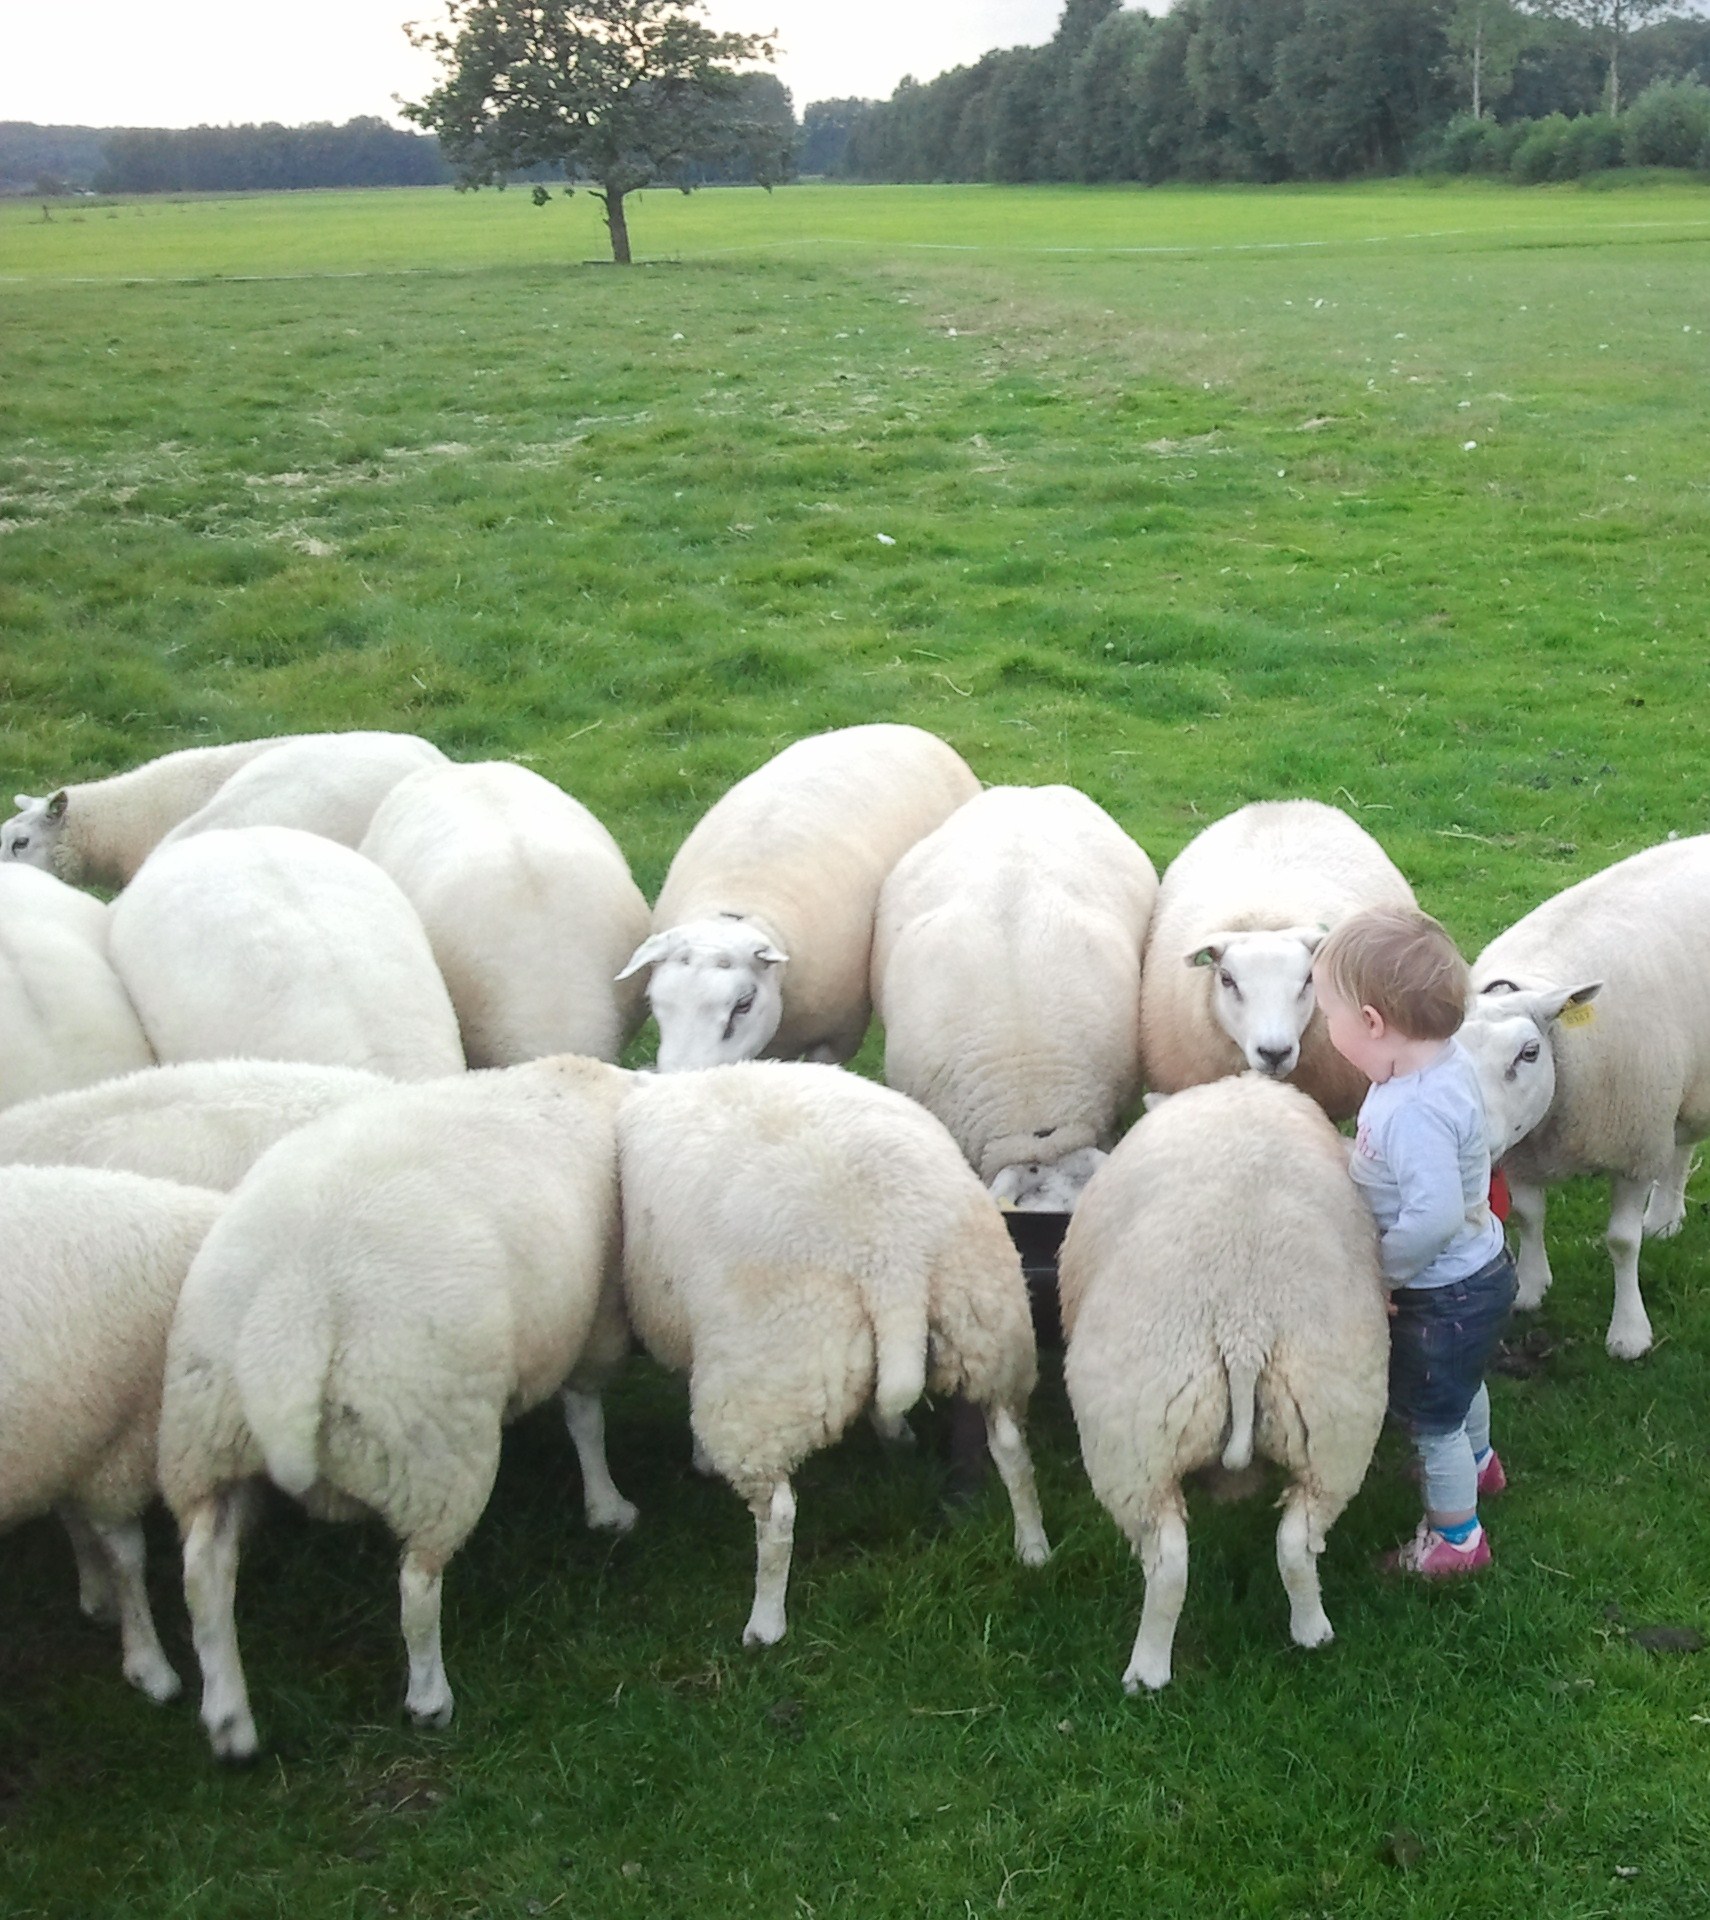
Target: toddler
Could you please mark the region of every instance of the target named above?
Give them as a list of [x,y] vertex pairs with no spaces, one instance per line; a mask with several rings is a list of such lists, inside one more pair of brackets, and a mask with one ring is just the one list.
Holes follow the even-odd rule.
[[1426,1512],[1413,1539],[1385,1558],[1386,1567],[1430,1580],[1473,1572],[1489,1565],[1492,1553],[1477,1513],[1478,1496],[1499,1494],[1507,1480],[1490,1442],[1489,1400],[1482,1378],[1516,1297],[1516,1278],[1500,1226],[1489,1208],[1490,1168],[1483,1104],[1473,1062],[1457,1040],[1469,987],[1468,967],[1440,924],[1413,907],[1362,911],[1339,924],[1317,952],[1312,975],[1332,1045],[1373,1082],[1361,1108],[1349,1165],[1379,1224],[1382,1272],[1392,1318],[1389,1413],[1410,1435],[1419,1455]]

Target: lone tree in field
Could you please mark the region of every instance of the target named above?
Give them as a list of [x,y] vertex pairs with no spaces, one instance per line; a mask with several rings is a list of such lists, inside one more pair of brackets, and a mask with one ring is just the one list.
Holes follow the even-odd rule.
[[[775,54],[770,34],[717,33],[696,20],[701,0],[447,0],[445,28],[405,27],[410,40],[438,57],[444,78],[425,99],[402,107],[408,117],[437,134],[461,189],[504,184],[509,175],[543,166],[560,169],[567,180],[585,182],[603,206],[615,263],[631,261],[624,199],[642,188],[671,185],[689,193],[696,172],[737,165],[766,187],[788,176],[793,158],[794,123],[783,124],[741,68]],[[544,187],[534,187],[537,204],[551,197]]]

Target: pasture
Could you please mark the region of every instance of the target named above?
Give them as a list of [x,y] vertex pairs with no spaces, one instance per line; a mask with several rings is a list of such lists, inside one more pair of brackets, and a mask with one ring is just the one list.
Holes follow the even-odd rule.
[[[1248,799],[1304,793],[1354,811],[1470,953],[1549,892],[1672,833],[1704,832],[1710,746],[1710,190],[1691,184],[1528,190],[1408,183],[1344,190],[804,189],[649,196],[631,221],[642,269],[609,270],[594,204],[430,191],[0,210],[0,775],[31,793],[199,741],[315,727],[406,727],[460,757],[525,759],[601,814],[651,897],[691,821],[734,779],[804,732],[891,717],[943,733],[987,782],[1072,780],[1114,813],[1162,866],[1202,824]],[[735,1496],[690,1474],[682,1393],[637,1362],[608,1403],[612,1472],[643,1520],[616,1545],[582,1530],[571,1450],[549,1411],[513,1433],[491,1510],[447,1578],[446,1658],[459,1716],[443,1736],[406,1728],[390,1543],[273,1511],[246,1554],[238,1617],[266,1756],[251,1773],[216,1773],[190,1703],[157,1710],[122,1684],[113,1636],[80,1620],[64,1539],[35,1523],[0,1546],[0,1915],[833,1915],[1674,1916],[1710,1910],[1710,1664],[1630,1640],[1646,1624],[1710,1628],[1703,1403],[1710,1350],[1710,1184],[1699,1177],[1684,1232],[1641,1260],[1658,1347],[1635,1366],[1609,1361],[1601,1185],[1551,1203],[1555,1288],[1492,1385],[1511,1489],[1489,1515],[1497,1566],[1466,1591],[1402,1591],[1372,1567],[1417,1515],[1390,1442],[1321,1562],[1336,1644],[1310,1656],[1289,1646],[1267,1507],[1196,1508],[1175,1684],[1157,1699],[1120,1695],[1141,1583],[1080,1470],[1055,1356],[1045,1355],[1030,1429],[1054,1560],[1036,1574],[1013,1563],[1002,1491],[949,1502],[942,1414],[924,1412],[915,1456],[889,1459],[864,1430],[803,1471],[789,1639],[742,1653],[754,1538]],[[170,1526],[152,1528],[152,1588],[168,1655],[193,1676]]]

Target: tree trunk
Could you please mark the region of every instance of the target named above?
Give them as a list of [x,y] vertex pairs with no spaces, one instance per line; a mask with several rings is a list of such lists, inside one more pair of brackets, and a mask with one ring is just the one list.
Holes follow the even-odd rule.
[[1482,120],[1482,92],[1483,16],[1481,11],[1475,23],[1475,35],[1473,53],[1472,92],[1472,110],[1475,120]]
[[597,195],[604,208],[611,244],[614,264],[627,265],[632,264],[627,225],[623,204],[625,196],[624,189],[609,186]]

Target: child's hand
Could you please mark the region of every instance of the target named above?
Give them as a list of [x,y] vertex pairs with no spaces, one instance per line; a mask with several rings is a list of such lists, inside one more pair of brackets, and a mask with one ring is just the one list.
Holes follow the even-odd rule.
[[1392,1295],[1385,1295],[1386,1314],[1393,1319],[1398,1313],[1398,1306]]

